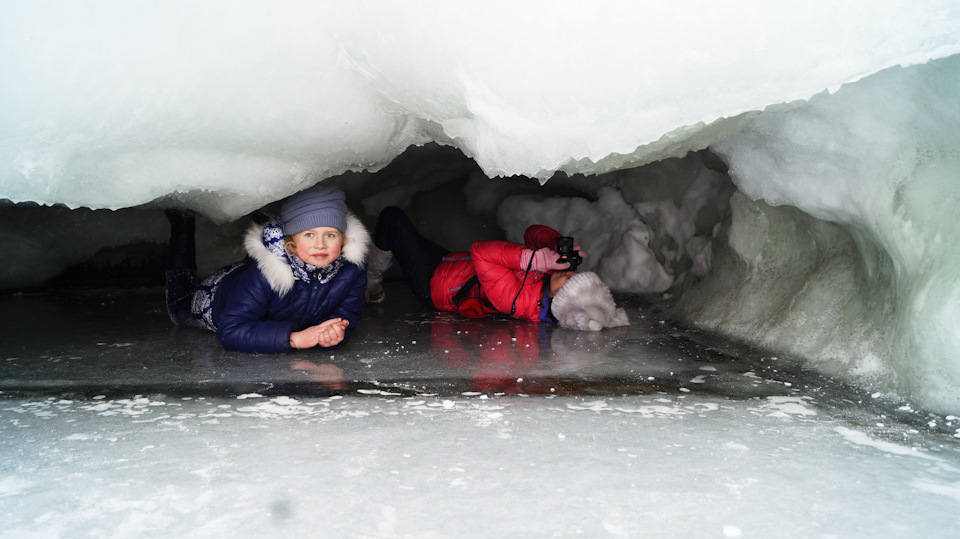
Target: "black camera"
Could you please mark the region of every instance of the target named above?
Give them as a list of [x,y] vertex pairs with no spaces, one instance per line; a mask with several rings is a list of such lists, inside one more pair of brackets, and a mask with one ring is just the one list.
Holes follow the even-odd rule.
[[557,263],[562,263],[569,262],[570,264],[568,270],[575,271],[578,265],[582,262],[582,258],[574,247],[574,237],[560,237],[557,241],[557,249],[556,251],[559,256]]

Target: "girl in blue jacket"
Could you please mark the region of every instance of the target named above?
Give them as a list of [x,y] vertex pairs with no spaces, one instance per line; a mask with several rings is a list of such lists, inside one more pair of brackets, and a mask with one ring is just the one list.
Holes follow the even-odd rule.
[[290,196],[281,207],[281,219],[252,225],[243,241],[248,258],[220,269],[197,286],[192,214],[167,211],[171,224],[171,270],[167,272],[167,304],[171,319],[177,325],[195,326],[215,331],[225,348],[238,351],[274,353],[306,348],[336,346],[346,341],[359,320],[366,284],[365,258],[371,238],[362,223],[348,211],[343,192],[335,186],[317,185]]

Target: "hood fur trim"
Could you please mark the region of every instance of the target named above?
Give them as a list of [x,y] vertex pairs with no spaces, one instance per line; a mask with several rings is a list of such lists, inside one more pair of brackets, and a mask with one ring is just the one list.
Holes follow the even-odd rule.
[[610,291],[594,272],[583,272],[570,277],[561,287],[553,299],[551,305],[551,311],[562,327],[587,331],[598,331],[606,327],[616,327],[630,324],[624,309],[617,308]]
[[[273,290],[282,296],[291,290],[295,283],[295,277],[289,263],[284,258],[273,253],[263,244],[262,235],[266,225],[255,223],[249,227],[244,237],[244,248],[247,254],[254,260]],[[347,225],[345,233],[345,242],[341,250],[341,257],[347,262],[363,267],[371,241],[369,233],[359,219],[349,211],[346,217]]]

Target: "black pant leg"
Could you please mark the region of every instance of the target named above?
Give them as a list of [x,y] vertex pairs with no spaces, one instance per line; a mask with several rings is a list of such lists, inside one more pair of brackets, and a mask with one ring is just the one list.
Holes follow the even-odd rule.
[[197,269],[196,260],[195,232],[196,228],[196,218],[194,212],[189,210],[171,209],[164,210],[170,223],[171,229],[169,244],[169,250],[168,269]]
[[431,309],[435,309],[430,296],[430,280],[434,271],[449,250],[422,236],[402,209],[393,206],[382,209],[375,226],[373,241],[377,248],[391,251],[413,293],[422,304]]

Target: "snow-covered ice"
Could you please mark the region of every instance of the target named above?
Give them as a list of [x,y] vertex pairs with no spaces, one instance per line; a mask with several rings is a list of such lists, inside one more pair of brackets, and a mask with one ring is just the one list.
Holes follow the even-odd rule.
[[[370,309],[353,341],[343,350],[279,356],[225,353],[211,334],[165,325],[158,290],[44,293],[4,299],[5,324],[17,331],[0,346],[0,491],[1,537],[219,537],[232,535],[358,537],[620,536],[949,537],[960,523],[960,419],[920,412],[908,403],[851,389],[791,361],[662,321],[638,297],[620,297],[633,325],[589,334],[531,323],[462,319],[451,315],[419,312],[403,286],[388,282],[388,302]],[[10,317],[12,301],[28,316]],[[45,328],[34,324],[43,315],[51,321]],[[44,331],[57,336],[45,341],[35,337]]]

